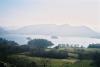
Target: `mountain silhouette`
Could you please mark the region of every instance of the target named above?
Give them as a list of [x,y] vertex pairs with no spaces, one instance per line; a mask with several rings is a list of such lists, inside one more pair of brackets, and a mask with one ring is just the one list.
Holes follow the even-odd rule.
[[0,34],[7,34],[8,33],[4,28],[0,27]]
[[67,24],[63,25],[48,24],[47,24],[42,24],[38,25],[34,25],[26,26],[16,30],[12,31],[12,33],[21,34],[27,34],[40,35],[49,35],[62,36],[73,36],[78,37],[76,36],[81,37],[90,37],[99,38],[100,37],[100,33],[98,33],[89,28],[85,26],[71,26]]

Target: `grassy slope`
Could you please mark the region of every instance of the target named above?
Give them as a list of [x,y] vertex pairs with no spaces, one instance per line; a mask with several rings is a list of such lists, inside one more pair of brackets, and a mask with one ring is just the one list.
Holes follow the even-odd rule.
[[[68,48],[66,49],[57,49],[60,50],[67,50],[69,54],[71,57],[71,58],[67,59],[51,59],[47,58],[33,57],[27,56],[23,54],[21,54],[9,56],[9,58],[18,60],[23,62],[24,63],[31,63],[33,61],[37,63],[39,65],[43,64],[43,63],[47,62],[48,67],[93,67],[91,65],[92,61],[90,60],[84,60],[80,61],[74,58],[77,56],[77,54],[75,54],[75,50],[77,50],[72,48]],[[100,53],[100,49],[90,48],[92,49],[88,48],[83,50],[85,50],[85,52],[89,52],[90,54],[90,52],[99,51]],[[49,50],[51,49],[47,49],[45,50]],[[72,57],[73,55],[74,57],[73,59]],[[49,63],[48,61],[49,59]]]
[[48,67],[50,66],[51,67],[68,67],[66,66],[71,67],[93,67],[89,65],[91,64],[91,61],[89,60],[78,61],[75,59],[69,59],[71,60],[65,59],[54,59],[43,58],[35,57],[31,57],[23,55],[14,55],[10,56],[11,59],[15,59],[16,58],[18,60],[22,60],[27,63],[28,61],[28,63],[33,61],[37,63],[39,65],[43,64],[44,60],[45,62],[46,60],[47,59],[50,61],[47,63]]

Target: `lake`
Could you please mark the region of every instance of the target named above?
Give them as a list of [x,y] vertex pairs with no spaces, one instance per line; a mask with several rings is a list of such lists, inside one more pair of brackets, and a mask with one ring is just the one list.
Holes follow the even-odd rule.
[[66,37],[56,36],[59,38],[55,39],[51,38],[51,36],[47,35],[28,35],[14,34],[9,34],[5,35],[0,35],[0,37],[5,38],[5,39],[14,41],[21,45],[26,44],[27,44],[28,40],[27,37],[29,37],[33,39],[46,39],[54,43],[55,45],[55,46],[59,44],[66,44],[73,45],[78,44],[79,46],[83,45],[81,46],[87,47],[89,44],[94,43],[100,43],[100,39],[93,38],[79,37]]

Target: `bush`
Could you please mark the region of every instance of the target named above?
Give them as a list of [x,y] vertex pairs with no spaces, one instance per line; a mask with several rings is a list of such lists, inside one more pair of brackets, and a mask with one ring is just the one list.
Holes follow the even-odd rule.
[[67,51],[63,51],[53,50],[48,51],[42,50],[35,50],[31,52],[31,56],[42,57],[53,58],[60,59],[64,59],[68,58],[68,54]]

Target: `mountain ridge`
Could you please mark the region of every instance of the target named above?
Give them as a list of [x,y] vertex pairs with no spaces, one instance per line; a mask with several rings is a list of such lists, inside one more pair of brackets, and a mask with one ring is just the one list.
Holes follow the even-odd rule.
[[37,25],[32,25],[23,27],[16,30],[11,31],[12,33],[21,34],[27,34],[40,35],[49,35],[62,36],[74,36],[85,37],[89,37],[100,38],[100,33],[98,33],[94,31],[88,27],[84,26],[72,26],[67,24],[63,25],[48,24],[47,24],[41,24]]
[[0,27],[0,34],[7,34],[9,32],[7,31],[2,27]]

